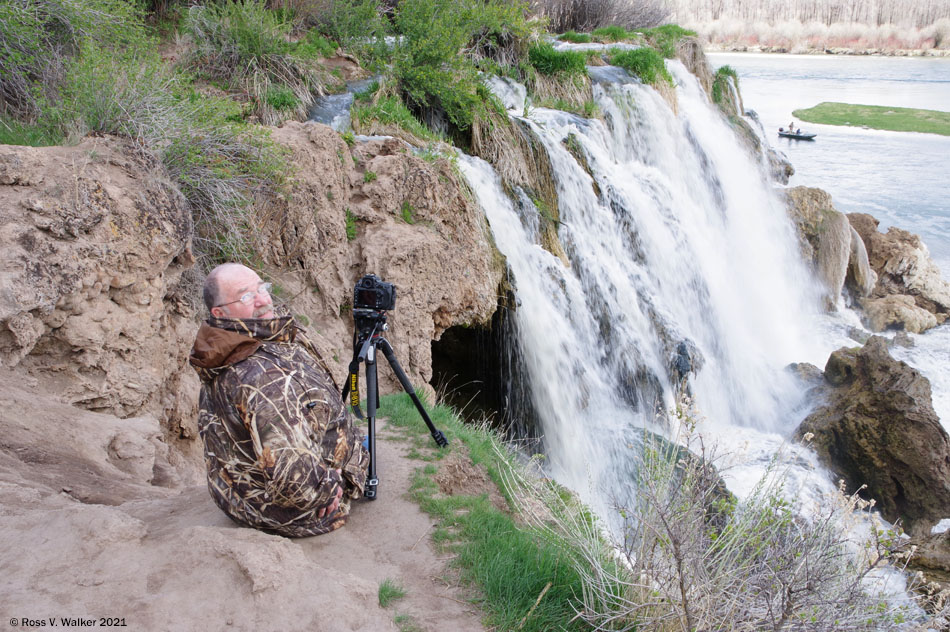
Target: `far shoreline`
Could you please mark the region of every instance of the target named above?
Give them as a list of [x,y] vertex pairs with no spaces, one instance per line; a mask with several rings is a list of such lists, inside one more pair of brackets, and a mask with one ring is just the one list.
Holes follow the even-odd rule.
[[865,56],[943,59],[950,58],[950,49],[881,49],[877,48],[857,49],[835,47],[799,49],[794,47],[734,44],[732,45],[704,42],[704,53],[731,53],[804,55],[813,56]]

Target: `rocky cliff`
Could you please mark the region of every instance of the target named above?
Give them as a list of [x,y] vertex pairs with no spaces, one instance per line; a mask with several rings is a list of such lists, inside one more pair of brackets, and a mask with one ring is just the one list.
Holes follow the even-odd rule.
[[[141,629],[265,628],[347,630],[389,629],[392,614],[372,606],[379,581],[399,576],[414,592],[406,606],[426,628],[480,629],[477,612],[433,580],[445,567],[428,546],[416,547],[431,521],[397,491],[408,487],[412,466],[382,442],[380,461],[391,491],[339,533],[302,543],[236,527],[209,501],[195,419],[199,384],[186,359],[204,309],[199,300],[202,275],[192,254],[192,212],[158,167],[130,141],[98,136],[73,147],[0,147],[0,363],[0,538],[13,545],[0,551],[5,599],[19,607],[17,615],[77,614],[126,617],[128,625]],[[411,379],[422,386],[431,378],[431,344],[449,326],[485,323],[495,310],[503,265],[491,243],[485,220],[447,158],[420,158],[398,139],[363,139],[349,145],[323,125],[291,123],[272,131],[272,139],[286,147],[295,171],[283,196],[258,201],[254,214],[268,245],[258,255],[262,276],[274,282],[278,300],[306,326],[340,382],[351,354],[351,291],[356,278],[372,271],[398,287],[387,336]],[[396,384],[384,363],[381,373],[383,386]],[[378,538],[382,525],[397,532]]]

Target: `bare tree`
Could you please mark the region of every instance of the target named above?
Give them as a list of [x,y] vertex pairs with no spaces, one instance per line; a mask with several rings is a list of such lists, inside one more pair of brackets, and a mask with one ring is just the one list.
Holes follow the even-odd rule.
[[564,32],[570,30],[587,32],[603,26],[618,25],[625,28],[652,27],[663,23],[669,19],[670,11],[665,0],[534,0],[531,5],[534,13],[549,20],[549,28],[554,32]]

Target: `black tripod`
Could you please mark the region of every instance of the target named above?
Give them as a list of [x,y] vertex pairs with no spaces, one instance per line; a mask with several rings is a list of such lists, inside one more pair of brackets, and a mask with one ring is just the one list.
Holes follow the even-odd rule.
[[439,447],[447,446],[448,442],[443,433],[435,427],[423,406],[408,378],[397,360],[390,344],[381,334],[388,329],[385,312],[367,309],[354,308],[353,313],[356,329],[354,336],[354,356],[349,366],[349,375],[342,393],[344,401],[349,393],[350,404],[359,418],[363,418],[359,405],[358,373],[360,362],[365,362],[365,371],[367,391],[368,447],[370,458],[368,477],[364,488],[364,498],[376,500],[378,481],[376,467],[375,421],[379,400],[376,355],[377,348],[382,351],[405,391],[410,397],[428,427],[433,438]]

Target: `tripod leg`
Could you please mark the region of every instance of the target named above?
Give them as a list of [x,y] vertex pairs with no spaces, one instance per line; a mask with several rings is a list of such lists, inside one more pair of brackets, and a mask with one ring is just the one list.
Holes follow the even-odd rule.
[[399,364],[396,358],[392,348],[388,341],[380,337],[376,345],[381,349],[405,391],[409,395],[423,419],[428,427],[433,438],[439,447],[446,447],[448,442],[443,433],[436,428],[424,408],[413,387],[405,373]]
[[368,446],[370,457],[368,474],[364,489],[364,497],[374,501],[377,497],[377,488],[378,484],[377,471],[375,425],[378,402],[378,389],[377,368],[375,354],[375,346],[371,345],[367,352],[365,366],[367,393]]

